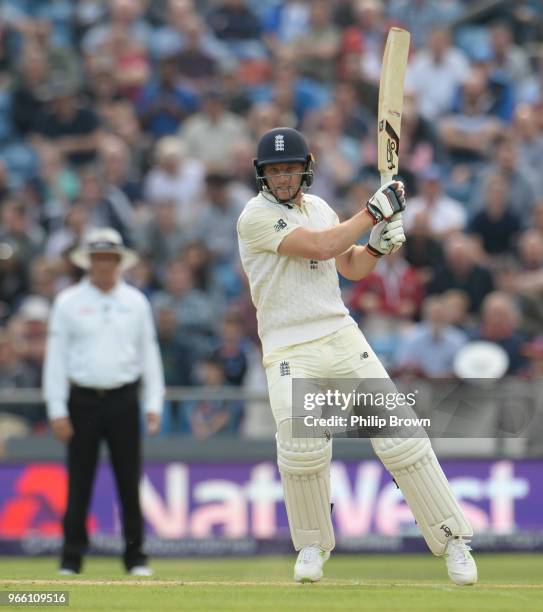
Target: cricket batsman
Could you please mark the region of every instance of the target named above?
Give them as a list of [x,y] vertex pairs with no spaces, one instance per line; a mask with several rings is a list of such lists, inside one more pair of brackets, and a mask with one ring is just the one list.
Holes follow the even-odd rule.
[[[359,380],[384,378],[388,375],[342,301],[337,272],[349,280],[360,280],[372,271],[380,258],[401,247],[405,240],[401,218],[392,221],[392,215],[405,209],[404,185],[396,180],[383,185],[355,215],[341,223],[332,208],[322,199],[306,192],[313,182],[314,160],[302,135],[292,128],[280,127],[266,132],[260,140],[254,162],[259,193],[247,203],[239,218],[237,227],[242,265],[248,277],[253,301],[256,307],[271,406],[276,423],[277,457],[293,545],[298,554],[293,576],[297,582],[315,582],[322,578],[324,565],[335,545],[330,506],[330,467],[332,443],[327,437],[303,438],[293,436],[292,378],[355,378]],[[451,489],[427,437],[408,438],[373,437],[371,441],[375,452],[400,488],[432,553],[445,558],[450,579],[459,586],[477,582],[477,569],[467,544],[473,532]],[[371,229],[368,245],[356,246],[357,240]]]

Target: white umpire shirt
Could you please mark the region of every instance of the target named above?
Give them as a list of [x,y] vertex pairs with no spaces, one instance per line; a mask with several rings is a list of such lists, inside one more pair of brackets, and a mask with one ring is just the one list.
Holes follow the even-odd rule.
[[142,379],[143,387],[142,401],[146,412],[161,413],[164,394],[164,375],[150,305],[145,296],[138,290],[121,281],[109,292],[102,292],[85,277],[81,282],[62,291],[55,300],[50,318],[43,381],[44,393],[49,419],[68,417],[68,401],[70,384],[98,389],[113,389]]

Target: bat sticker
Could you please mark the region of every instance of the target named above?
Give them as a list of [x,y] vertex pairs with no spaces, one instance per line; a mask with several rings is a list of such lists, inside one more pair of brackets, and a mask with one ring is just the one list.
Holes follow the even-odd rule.
[[394,153],[397,157],[399,154],[399,139],[397,134],[393,128],[387,120],[385,127],[385,130],[388,136],[387,141],[387,157],[388,169],[390,170],[394,169],[395,165],[394,158]]

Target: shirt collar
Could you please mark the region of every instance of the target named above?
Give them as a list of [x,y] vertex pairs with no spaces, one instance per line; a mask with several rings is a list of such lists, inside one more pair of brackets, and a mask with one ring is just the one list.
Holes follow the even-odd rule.
[[121,287],[125,285],[125,283],[121,278],[117,283],[109,292],[105,293],[103,292],[91,282],[89,277],[86,276],[79,282],[84,286],[91,290],[96,296],[106,297],[116,297],[120,291]]

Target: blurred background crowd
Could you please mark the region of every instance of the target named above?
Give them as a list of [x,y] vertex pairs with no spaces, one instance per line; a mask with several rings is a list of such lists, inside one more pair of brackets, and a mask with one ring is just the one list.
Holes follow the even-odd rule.
[[[346,218],[360,209],[379,184],[376,166],[376,114],[381,55],[388,27],[396,24],[411,30],[413,43],[407,77],[401,145],[401,172],[409,197],[405,220],[408,240],[404,249],[380,261],[374,273],[357,284],[341,280],[346,304],[391,373],[410,373],[429,378],[452,378],[455,352],[472,338],[497,342],[509,354],[509,375],[532,380],[543,374],[543,8],[539,0],[282,0],[2,0],[0,6],[0,388],[4,396],[13,388],[39,388],[50,305],[58,291],[81,278],[67,256],[93,226],[113,226],[142,258],[126,277],[152,301],[168,386],[231,385],[265,393],[254,311],[237,252],[236,221],[243,206],[255,193],[252,159],[259,136],[272,127],[288,124],[303,131],[317,160],[313,190]],[[225,433],[253,436],[264,428],[265,412],[235,401],[167,402],[163,432],[189,434],[201,439]],[[47,429],[43,405],[2,405],[0,411],[21,416],[37,434]]]

